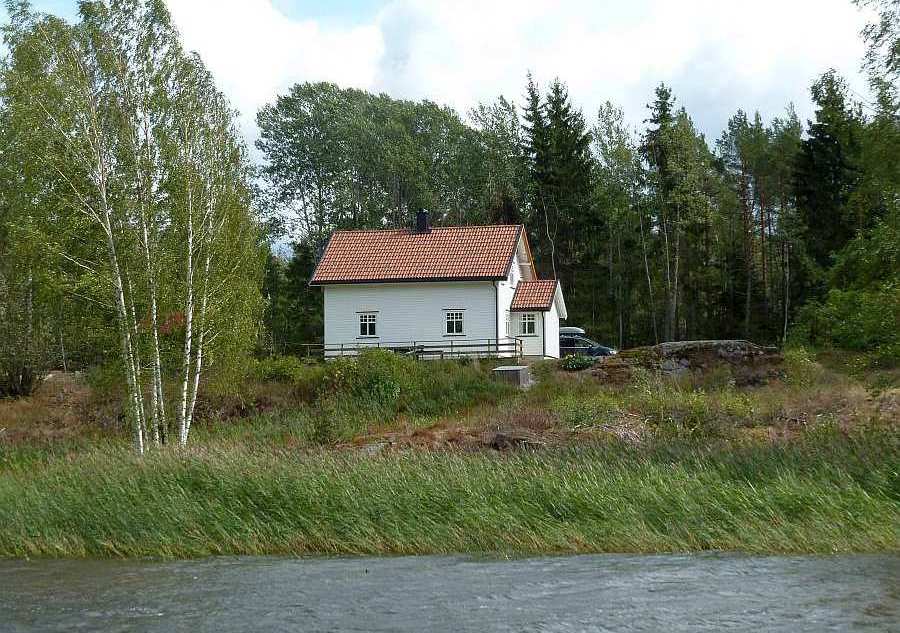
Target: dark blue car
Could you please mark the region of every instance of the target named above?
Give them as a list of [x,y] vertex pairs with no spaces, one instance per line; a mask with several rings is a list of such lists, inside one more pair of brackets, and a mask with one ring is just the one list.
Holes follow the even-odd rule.
[[563,356],[575,355],[575,354],[595,357],[615,355],[618,352],[614,349],[600,344],[587,338],[583,334],[575,333],[561,332],[560,337],[560,355]]

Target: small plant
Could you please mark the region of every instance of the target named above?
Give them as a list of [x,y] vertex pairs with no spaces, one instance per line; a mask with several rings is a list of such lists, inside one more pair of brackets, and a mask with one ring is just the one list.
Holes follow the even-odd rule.
[[558,416],[563,425],[572,430],[587,428],[610,422],[621,413],[621,402],[611,393],[602,392],[588,398],[579,397],[570,394],[555,399],[551,406],[551,411]]
[[572,355],[564,358],[559,362],[559,367],[567,371],[580,371],[594,366],[595,360],[593,357],[581,355]]
[[789,385],[800,387],[808,387],[814,383],[819,379],[823,372],[822,368],[813,358],[806,348],[798,346],[786,349],[784,353],[784,363],[786,371],[786,378]]

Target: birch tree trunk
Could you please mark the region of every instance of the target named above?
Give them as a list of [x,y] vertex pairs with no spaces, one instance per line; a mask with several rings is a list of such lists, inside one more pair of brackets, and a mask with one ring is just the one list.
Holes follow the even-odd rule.
[[192,185],[188,184],[187,202],[186,237],[185,253],[186,257],[185,270],[184,319],[185,330],[182,357],[182,373],[179,403],[179,443],[183,446],[187,444],[189,425],[187,414],[189,381],[191,376],[193,321],[194,300],[193,289],[194,268],[193,263],[194,240],[193,229],[193,194]]
[[102,176],[99,183],[101,206],[101,214],[112,275],[114,289],[116,310],[119,322],[120,338],[127,382],[134,447],[138,454],[144,454],[144,436],[142,430],[142,400],[139,383],[136,372],[133,344],[129,322],[129,315],[126,305],[125,295],[118,255],[107,203],[105,180]]

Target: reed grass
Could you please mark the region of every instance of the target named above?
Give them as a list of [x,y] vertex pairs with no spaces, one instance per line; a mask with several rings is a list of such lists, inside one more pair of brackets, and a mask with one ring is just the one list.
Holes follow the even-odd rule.
[[466,552],[525,554],[541,553],[739,550],[750,552],[855,552],[900,550],[900,445],[896,431],[863,431],[848,437],[834,429],[824,429],[797,442],[732,444],[669,442],[635,446],[611,442],[539,452],[493,453],[415,452],[377,456],[278,449],[198,448],[188,452],[162,452],[139,459],[117,444],[69,454],[8,456],[0,462],[0,557],[192,557],[223,554],[407,554]]

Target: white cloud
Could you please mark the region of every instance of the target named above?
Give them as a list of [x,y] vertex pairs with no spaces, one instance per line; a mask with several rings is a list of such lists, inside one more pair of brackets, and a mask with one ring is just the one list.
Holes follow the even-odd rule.
[[857,71],[864,48],[858,33],[866,19],[848,0],[758,0],[754,2],[642,0],[622,2],[507,0],[392,0],[373,18],[357,25],[290,18],[275,9],[270,0],[168,0],[187,47],[198,50],[243,115],[243,124],[251,141],[255,136],[255,111],[297,81],[323,80],[409,98],[428,98],[463,111],[500,94],[521,101],[526,73],[530,68],[541,82],[557,76],[568,83],[572,97],[591,119],[598,106],[608,98],[624,107],[633,124],[640,124],[655,85],[665,80],[708,136],[716,137],[735,109],[760,110],[766,118],[777,115],[793,100],[802,116],[812,116],[807,90],[814,78],[831,66],[849,78],[855,91],[865,92],[865,83]]
[[380,28],[374,24],[344,29],[325,28],[315,20],[294,21],[277,11],[270,0],[167,0],[170,11],[181,32],[186,48],[198,51],[216,78],[218,84],[240,111],[242,124],[250,139],[255,138],[255,116],[258,109],[285,91],[295,82],[325,80],[344,86],[370,88],[375,80],[375,61],[381,57],[382,45]]

